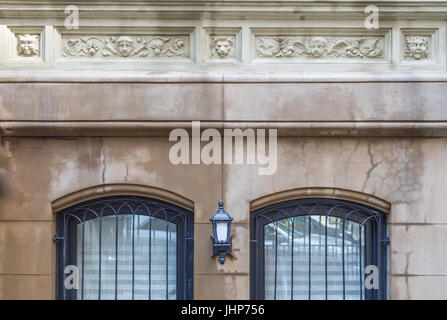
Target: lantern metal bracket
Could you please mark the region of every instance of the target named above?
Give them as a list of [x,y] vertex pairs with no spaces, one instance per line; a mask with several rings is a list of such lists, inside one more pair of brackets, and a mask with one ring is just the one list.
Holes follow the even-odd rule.
[[213,252],[212,257],[217,256],[219,256],[219,260],[222,265],[224,264],[225,258],[227,256],[233,257],[232,252],[232,243],[231,238],[232,240],[232,235],[230,235],[229,242],[224,244],[218,243],[215,240],[214,236],[210,236],[213,241]]

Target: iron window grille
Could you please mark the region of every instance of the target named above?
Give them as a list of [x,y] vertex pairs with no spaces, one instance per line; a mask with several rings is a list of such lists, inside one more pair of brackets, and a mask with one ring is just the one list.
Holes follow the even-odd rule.
[[[367,206],[343,200],[325,199],[298,199],[267,206],[251,213],[250,247],[251,275],[251,299],[354,299],[367,300],[386,299],[386,246],[389,240],[386,236],[386,217],[384,213]],[[379,289],[366,289],[364,285],[366,276],[364,268],[369,265],[375,265],[379,273]]]
[[[124,298],[163,299],[193,299],[193,214],[185,209],[163,201],[135,196],[121,196],[89,201],[57,213],[57,233],[55,237],[57,254],[56,299],[123,299],[123,290],[128,293]],[[67,289],[64,282],[67,275],[63,273],[68,265],[78,266],[79,289]],[[90,291],[84,289],[87,285],[91,286]],[[89,236],[95,232],[95,237]],[[106,264],[108,269],[103,269]]]

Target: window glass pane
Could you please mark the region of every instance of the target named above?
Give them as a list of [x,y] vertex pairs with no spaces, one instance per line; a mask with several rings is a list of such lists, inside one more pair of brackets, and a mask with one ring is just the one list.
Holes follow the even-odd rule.
[[358,224],[354,223],[350,221],[346,221],[345,226],[345,294],[345,299],[350,300],[355,300],[360,299],[360,264],[359,231]]
[[360,270],[362,285],[362,289],[361,295],[362,299],[365,299],[365,285],[364,287],[365,274],[364,272],[366,263],[365,262],[365,256],[366,252],[365,247],[366,229],[365,226],[360,226],[359,224],[360,231],[360,235],[361,239],[360,244],[361,253],[360,258],[361,259]]
[[166,238],[167,234],[166,223],[165,221],[160,219],[154,218],[152,222],[151,239],[152,243],[151,254],[151,300],[162,300],[166,299],[166,291],[167,281],[166,266],[167,258],[166,254],[167,250],[166,243],[167,245]]
[[[84,299],[98,299],[99,281],[99,223],[94,223],[98,221],[89,220],[85,222],[85,239],[89,241],[84,242],[84,279],[83,284],[84,282]],[[82,224],[77,226],[82,228]]]
[[267,224],[264,228],[264,247],[265,269],[265,299],[270,300],[275,299],[275,275],[276,259],[275,255],[276,243],[276,227],[275,223],[270,223],[272,224]]
[[336,217],[328,217],[328,257],[327,255],[328,263],[328,299],[335,300],[339,300],[343,299],[343,258],[342,254],[343,246],[343,219]]
[[[115,274],[116,252],[115,248],[116,222],[116,216],[105,216],[101,218],[101,287],[100,298],[109,300],[111,299],[115,299]],[[97,220],[90,220],[93,222],[99,223]]]
[[168,299],[172,300],[176,299],[177,293],[177,282],[176,278],[177,272],[177,265],[176,261],[177,257],[177,225],[170,223],[168,223],[169,238],[168,263],[168,280],[169,278],[168,285]]
[[[360,299],[363,281],[361,277],[364,260],[360,260],[365,251],[364,244],[364,230],[358,223],[337,217],[320,215],[302,216],[283,219],[264,226],[264,245],[265,299],[343,299],[343,291],[345,291],[345,299]],[[362,231],[363,242],[360,242],[360,235]]]
[[292,219],[285,219],[277,222],[277,258],[279,263],[277,265],[277,278],[276,299],[282,300],[291,298],[291,288],[292,256]]
[[135,218],[135,278],[134,299],[144,300],[149,299],[149,289],[150,285],[149,280],[149,266],[150,262],[149,258],[150,248],[150,238],[149,240],[152,219],[154,219],[150,217],[141,215],[136,215]]
[[[77,292],[78,299],[82,299],[82,293],[85,300],[86,299],[98,299],[99,279],[99,230],[96,225],[90,221],[86,221],[85,223],[79,223],[77,226],[77,234],[79,235],[77,239],[77,262],[79,274],[79,289]],[[84,231],[87,239],[92,239],[92,241],[84,241],[84,256],[82,255],[83,241],[82,235]]]
[[[122,214],[117,216],[107,216],[86,221],[84,234],[82,222],[77,225],[77,260],[80,276],[80,283],[82,283],[82,257],[84,257],[84,291],[81,286],[77,292],[77,299],[99,299],[99,276],[101,276],[101,287],[100,299],[115,299],[115,284],[117,288],[117,299],[177,299],[177,226],[173,223],[157,218],[141,215]],[[117,284],[115,278],[116,262],[117,266]],[[99,251],[99,243],[101,237],[101,255]],[[99,271],[100,256],[101,258],[101,275]],[[84,252],[81,248],[84,240]],[[116,250],[116,239],[118,246]],[[134,278],[134,285],[131,284]]]
[[311,244],[310,248],[311,252],[310,256],[311,264],[311,299],[315,300],[320,299],[325,299],[325,227],[324,229],[325,218],[322,216],[311,216],[310,222],[311,224],[311,229],[310,240]]
[[309,217],[305,216],[298,216],[294,218],[294,231],[293,264],[293,298],[300,300],[309,299],[309,238],[308,234],[309,226]]
[[117,298],[121,300],[125,300],[132,299],[132,215],[128,214],[118,215],[118,263],[117,286]]
[[82,286],[83,288],[82,281],[83,283],[82,276],[82,266],[83,262],[82,249],[82,242],[83,228],[83,224],[79,223],[76,228],[77,228],[77,240],[76,244],[77,252],[77,261],[76,259],[78,270],[78,278],[79,276],[78,282],[77,299],[82,299]]

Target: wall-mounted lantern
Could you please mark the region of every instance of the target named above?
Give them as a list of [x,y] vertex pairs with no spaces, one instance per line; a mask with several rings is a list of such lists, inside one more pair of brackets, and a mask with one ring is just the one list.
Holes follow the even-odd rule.
[[210,219],[212,224],[213,234],[211,237],[213,241],[213,252],[212,257],[219,256],[220,263],[224,265],[225,256],[232,256],[232,245],[231,241],[232,237],[231,232],[231,222],[233,219],[223,208],[223,202],[221,199],[218,204],[220,208],[213,215]]

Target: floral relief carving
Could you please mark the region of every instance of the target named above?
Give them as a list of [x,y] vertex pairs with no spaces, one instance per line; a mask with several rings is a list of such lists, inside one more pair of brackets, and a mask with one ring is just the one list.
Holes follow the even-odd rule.
[[18,35],[17,38],[17,52],[18,56],[28,57],[39,56],[40,52],[40,36],[38,35],[22,34],[24,35]]
[[211,58],[234,58],[235,56],[234,51],[235,53],[235,37],[233,36],[229,36],[217,35],[215,36],[211,36],[211,42],[210,46],[211,54]]
[[63,50],[63,56],[86,57],[115,57],[128,58],[132,57],[136,58],[155,57],[189,57],[189,36],[152,36],[148,37],[138,36],[124,36],[91,36],[72,38],[66,40]]
[[430,42],[431,36],[405,36],[405,49],[404,54],[406,60],[424,60],[430,58],[430,50],[431,40]]
[[301,36],[272,36],[268,37],[256,37],[256,55],[260,58],[312,58],[316,59],[323,58],[383,58],[384,45],[384,41],[383,37],[346,37],[342,38],[336,37],[325,37],[319,36],[315,37]]

